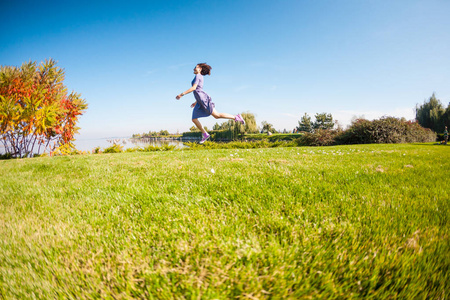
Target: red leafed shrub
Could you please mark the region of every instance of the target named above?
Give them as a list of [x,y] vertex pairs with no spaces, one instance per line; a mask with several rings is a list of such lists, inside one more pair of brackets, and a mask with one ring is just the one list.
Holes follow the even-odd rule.
[[56,66],[55,60],[47,60],[38,66],[35,62],[24,63],[21,67],[1,66],[0,71],[0,139],[6,149],[6,153],[14,157],[27,157],[46,149],[53,151],[59,147],[72,148],[72,141],[79,128],[75,127],[79,116],[85,112],[87,105],[80,95],[73,92],[69,94],[63,83],[65,71]]

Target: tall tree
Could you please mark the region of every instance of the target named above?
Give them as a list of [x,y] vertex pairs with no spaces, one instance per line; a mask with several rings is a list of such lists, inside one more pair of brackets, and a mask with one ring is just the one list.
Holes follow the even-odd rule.
[[450,103],[447,108],[441,118],[442,122],[443,122],[443,126],[447,126],[448,129],[450,129]]
[[241,115],[245,122],[244,128],[244,132],[249,133],[256,133],[259,131],[258,128],[254,114],[250,113],[251,112],[247,112],[245,113],[241,113]]
[[313,121],[312,123],[311,118],[306,112],[302,117],[300,121],[298,122],[299,126],[297,128],[298,131],[305,132],[312,132],[313,130]]
[[313,125],[314,130],[318,129],[322,129],[326,130],[328,129],[332,129],[334,126],[333,118],[331,114],[323,113],[318,113],[315,115],[315,119],[316,119]]
[[431,97],[421,105],[416,104],[416,120],[422,127],[429,128],[436,132],[443,132],[444,128],[444,123],[443,116],[445,112],[444,108],[442,104],[439,99],[437,99],[434,92]]
[[85,112],[87,105],[80,95],[74,92],[68,94],[67,89],[64,85],[64,70],[56,66],[56,61],[49,59],[39,65],[34,62],[23,63],[21,67],[5,66],[0,66],[0,139],[3,143],[7,153],[14,157],[24,157],[31,156],[41,150],[74,149],[72,142],[79,129],[76,125],[79,116]]

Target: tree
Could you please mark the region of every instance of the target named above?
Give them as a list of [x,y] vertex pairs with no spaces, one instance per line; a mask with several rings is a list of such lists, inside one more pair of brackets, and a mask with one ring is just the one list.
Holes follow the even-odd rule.
[[257,133],[259,132],[254,114],[250,113],[251,112],[247,112],[245,113],[241,113],[241,115],[245,122],[244,129],[243,129],[245,133]]
[[256,124],[256,120],[254,114],[250,113],[251,112],[247,112],[245,113],[241,113],[241,115],[245,122],[245,125],[238,126],[241,124],[235,122],[234,120],[228,120],[228,121],[221,124],[215,123],[214,127],[213,125],[213,130],[229,130],[233,128],[237,127],[240,134],[247,133],[258,133],[259,130]]
[[447,108],[441,118],[442,121],[444,126],[447,126],[450,130],[450,103]]
[[161,130],[159,133],[160,136],[168,136],[171,134],[166,130]]
[[58,149],[74,150],[72,142],[79,128],[75,126],[79,116],[83,114],[87,108],[86,102],[76,92],[67,93],[67,89],[64,85],[64,70],[56,66],[56,61],[49,59],[39,65],[34,62],[23,63],[21,67],[0,66],[0,138],[5,147],[6,153],[14,157],[26,157],[40,151],[42,147],[44,151],[48,149],[52,152]]
[[228,131],[228,135],[227,138],[231,139],[235,139],[241,136],[241,137],[246,133],[257,133],[259,130],[256,124],[255,115],[249,112],[244,113],[240,113],[246,124],[244,125],[234,120],[229,120],[221,124],[215,123],[212,130],[217,130]]
[[321,129],[325,130],[330,129],[332,129],[334,126],[333,118],[331,114],[323,113],[316,113],[315,118],[316,119],[313,125],[314,130]]
[[272,133],[276,133],[277,132],[273,126],[273,125],[269,123],[266,121],[262,121],[262,132]]
[[217,123],[215,123],[213,127],[213,130],[220,130],[221,129],[221,125]]
[[298,131],[307,132],[313,132],[313,124],[311,120],[311,119],[307,113],[305,113],[303,117],[302,115],[301,121],[298,122],[299,126],[297,128]]
[[439,99],[436,98],[435,94],[434,92],[428,100],[428,102],[424,101],[423,105],[416,105],[416,120],[422,127],[429,128],[436,132],[443,132],[444,128],[444,122],[445,122],[444,118],[445,111],[443,106]]

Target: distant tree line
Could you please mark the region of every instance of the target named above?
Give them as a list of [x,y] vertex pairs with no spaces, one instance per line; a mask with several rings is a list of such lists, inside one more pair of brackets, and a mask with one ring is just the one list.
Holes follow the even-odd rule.
[[[255,115],[249,112],[241,113],[246,125],[239,124],[233,120],[229,120],[220,124],[216,122],[211,130],[205,127],[206,130],[218,137],[233,139],[241,137],[245,134],[266,133],[270,134],[280,132],[274,128],[272,124],[266,121],[262,121],[261,127],[257,126]],[[416,104],[416,123],[424,128],[428,128],[437,133],[443,133],[445,125],[450,127],[450,104],[446,109],[433,92],[431,97],[421,105]],[[298,126],[294,127],[294,132],[313,134],[318,133],[322,134],[327,131],[343,131],[342,128],[334,128],[339,124],[333,118],[332,114],[324,112],[314,114],[315,121],[306,113],[302,116],[298,122]],[[397,124],[406,124],[406,120],[389,117],[383,117],[382,119],[364,123],[363,118],[353,121],[350,127],[355,132],[356,124],[364,124],[365,131],[371,126],[381,131],[388,130],[393,123],[400,127],[404,125]],[[166,130],[162,130],[158,132],[153,131],[141,134],[133,134],[133,138],[165,137],[171,134]],[[189,130],[190,134],[184,132],[182,136],[194,136],[200,132],[197,127],[193,126]],[[366,142],[373,141],[377,141],[378,137],[364,138]],[[420,132],[410,122],[405,126],[414,128],[413,132]],[[431,135],[425,133],[429,141]],[[285,128],[282,133],[289,133]],[[396,129],[394,131],[402,132]]]
[[241,113],[241,115],[245,122],[245,125],[238,123],[233,120],[229,120],[221,124],[217,123],[213,126],[213,130],[235,131],[239,133],[257,133],[259,129],[258,128],[254,114],[253,114],[249,112],[244,112],[246,113]]
[[161,137],[165,137],[170,135],[170,133],[166,130],[160,130],[159,132],[155,131],[150,131],[147,133],[138,134],[134,134],[133,133],[132,138],[148,138]]

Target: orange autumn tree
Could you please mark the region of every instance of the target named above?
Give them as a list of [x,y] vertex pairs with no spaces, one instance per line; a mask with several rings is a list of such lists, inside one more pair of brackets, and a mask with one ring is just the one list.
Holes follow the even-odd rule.
[[64,85],[64,70],[56,66],[56,61],[49,59],[39,65],[34,62],[23,63],[21,67],[0,66],[0,138],[5,148],[6,153],[14,157],[29,157],[36,153],[46,150],[54,151],[58,148],[74,148],[72,142],[79,128],[76,126],[79,116],[83,114],[87,108],[87,103],[75,92],[68,94],[67,89]]

